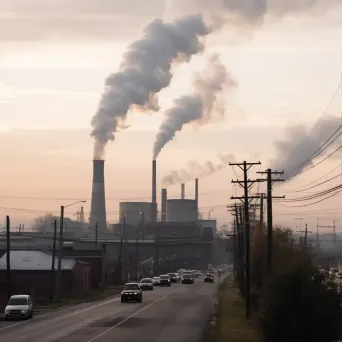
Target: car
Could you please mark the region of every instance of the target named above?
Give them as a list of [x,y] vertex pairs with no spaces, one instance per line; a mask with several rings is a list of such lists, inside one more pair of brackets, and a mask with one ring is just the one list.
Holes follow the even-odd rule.
[[168,273],[168,274],[170,277],[171,282],[176,283],[178,282],[178,277],[176,273]]
[[165,275],[161,275],[160,278],[160,286],[169,286],[170,288],[171,284],[171,279],[169,275],[167,274]]
[[207,282],[214,283],[214,276],[212,275],[213,274],[207,273],[204,278],[204,283],[209,283]]
[[194,278],[192,274],[184,272],[182,276],[182,284],[194,284]]
[[125,303],[129,301],[142,302],[142,291],[140,288],[140,284],[138,283],[126,283],[124,286],[123,290],[121,292],[121,303]]
[[140,282],[140,286],[141,290],[153,290],[154,288],[154,286],[152,278],[143,278]]
[[188,277],[189,275],[195,282],[195,277],[192,271],[185,271],[187,272],[183,272],[181,280],[182,278],[183,280],[184,276],[186,276]]
[[32,300],[30,296],[31,295],[14,295],[12,296],[11,296],[5,308],[5,320],[7,320],[11,318],[32,318],[34,313]]
[[159,286],[160,284],[160,277],[155,277],[151,280],[153,281],[153,285],[155,286]]

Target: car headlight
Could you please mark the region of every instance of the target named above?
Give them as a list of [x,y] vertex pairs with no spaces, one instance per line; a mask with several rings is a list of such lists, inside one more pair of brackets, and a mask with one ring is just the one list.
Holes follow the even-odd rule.
[[134,291],[134,295],[137,295],[139,293],[135,292]]
[[20,313],[27,313],[28,309],[24,309],[20,311],[22,312]]

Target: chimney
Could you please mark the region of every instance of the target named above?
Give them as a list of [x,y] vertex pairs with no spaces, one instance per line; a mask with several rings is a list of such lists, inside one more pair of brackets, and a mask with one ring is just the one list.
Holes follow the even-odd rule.
[[[199,212],[198,205],[198,178],[196,178],[195,181],[195,198],[197,209],[197,213]],[[197,215],[198,217],[198,214]]]
[[156,222],[157,220],[157,204],[156,199],[157,195],[156,194],[157,190],[156,179],[156,160],[153,160],[152,163],[152,207],[151,220],[152,222]]
[[162,222],[166,222],[166,218],[167,196],[167,189],[165,188],[162,189],[161,198],[161,214]]
[[107,232],[106,212],[105,195],[104,172],[104,160],[93,160],[93,176],[92,193],[91,204],[90,223],[92,228],[95,232],[96,223],[100,232]]
[[183,182],[181,185],[181,199],[185,199],[185,185]]

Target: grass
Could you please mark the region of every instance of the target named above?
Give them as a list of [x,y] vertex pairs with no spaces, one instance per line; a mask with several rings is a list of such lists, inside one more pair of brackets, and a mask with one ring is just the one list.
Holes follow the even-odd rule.
[[220,302],[215,326],[205,333],[204,342],[257,342],[259,339],[252,320],[247,320],[245,317],[245,304],[238,290],[230,278],[225,284]]
[[47,298],[37,298],[36,303],[36,310],[52,309],[57,308],[64,306],[70,306],[79,304],[89,302],[100,300],[120,293],[120,287],[112,287],[110,288],[106,288],[102,291],[97,289],[84,293],[75,294],[71,296],[63,298],[58,302],[50,303]]

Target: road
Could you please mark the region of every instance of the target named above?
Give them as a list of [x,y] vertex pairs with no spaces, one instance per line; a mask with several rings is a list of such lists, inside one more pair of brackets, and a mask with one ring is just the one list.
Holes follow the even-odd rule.
[[16,342],[109,342],[130,342],[134,341],[145,342],[196,342],[200,340],[203,329],[212,310],[212,305],[217,291],[217,284],[205,284],[202,277],[192,285],[173,284],[170,288],[158,287],[153,291],[143,293],[143,303],[122,303],[118,297],[91,303],[85,303],[74,307],[61,309],[46,315],[37,316],[31,320],[19,322],[0,322],[0,340]]

